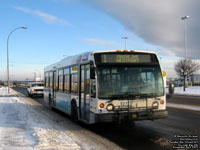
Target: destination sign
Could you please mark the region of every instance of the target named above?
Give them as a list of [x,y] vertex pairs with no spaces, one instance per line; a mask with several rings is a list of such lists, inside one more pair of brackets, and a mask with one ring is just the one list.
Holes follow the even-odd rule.
[[152,62],[152,55],[150,54],[101,54],[100,58],[100,62],[103,63],[148,63]]

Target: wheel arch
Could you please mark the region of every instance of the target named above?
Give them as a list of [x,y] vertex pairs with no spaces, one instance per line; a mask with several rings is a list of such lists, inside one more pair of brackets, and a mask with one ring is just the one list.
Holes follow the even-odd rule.
[[78,107],[77,102],[75,98],[72,99],[70,105],[71,103],[71,107],[72,107],[72,103],[76,104],[77,108]]

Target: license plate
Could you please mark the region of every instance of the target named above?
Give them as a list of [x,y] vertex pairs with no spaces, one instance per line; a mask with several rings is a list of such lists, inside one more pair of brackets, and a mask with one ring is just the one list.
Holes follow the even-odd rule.
[[132,118],[137,118],[137,116],[138,115],[134,114],[133,113]]
[[128,102],[121,102],[121,107],[127,107],[128,106]]

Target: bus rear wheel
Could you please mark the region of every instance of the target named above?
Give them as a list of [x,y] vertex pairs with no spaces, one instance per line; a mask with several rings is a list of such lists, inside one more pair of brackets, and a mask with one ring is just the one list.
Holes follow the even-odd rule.
[[72,101],[71,106],[71,118],[73,122],[78,122],[78,116],[77,107],[76,103]]

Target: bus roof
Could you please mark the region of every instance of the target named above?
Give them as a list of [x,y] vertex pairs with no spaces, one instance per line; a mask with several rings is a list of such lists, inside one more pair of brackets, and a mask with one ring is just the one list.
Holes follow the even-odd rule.
[[[73,65],[78,64],[76,63],[86,62],[92,60],[94,60],[93,54],[98,53],[105,53],[116,52],[119,50],[106,50],[102,51],[98,51],[86,52],[72,56],[69,56],[65,58],[60,61],[50,65],[46,66],[44,69],[45,73],[47,71],[56,70],[57,68],[61,68],[66,66],[66,64]],[[146,53],[153,54],[157,55],[156,54],[155,52],[143,51],[138,50],[134,50],[134,53]],[[121,50],[122,54],[124,50]],[[130,51],[132,50],[127,50]]]

